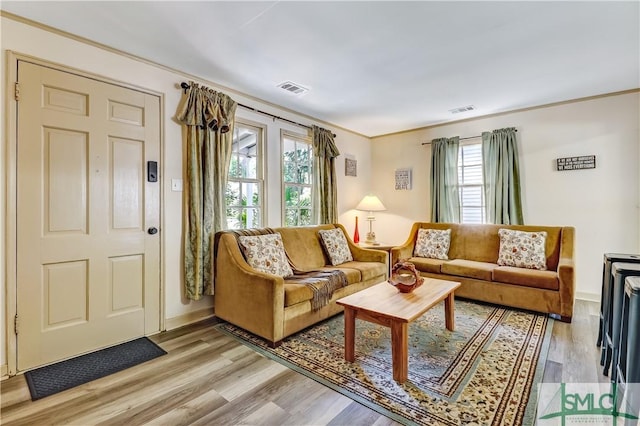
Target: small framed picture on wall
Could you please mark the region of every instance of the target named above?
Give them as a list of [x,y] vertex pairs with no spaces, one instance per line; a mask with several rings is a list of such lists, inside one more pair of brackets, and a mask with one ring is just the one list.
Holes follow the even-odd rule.
[[405,168],[401,169],[396,169],[395,174],[395,190],[411,190],[411,184],[412,186],[411,178],[411,174],[412,170],[409,168]]
[[345,158],[345,176],[357,176],[357,160],[355,159],[349,158]]

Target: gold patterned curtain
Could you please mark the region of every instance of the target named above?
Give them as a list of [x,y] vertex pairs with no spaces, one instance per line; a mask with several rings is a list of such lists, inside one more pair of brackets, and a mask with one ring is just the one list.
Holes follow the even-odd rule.
[[226,216],[225,193],[232,150],[234,120],[237,103],[226,95],[191,82],[176,119],[185,126],[186,164],[186,182],[184,189],[183,223],[184,267],[185,294],[189,299],[198,300],[204,295],[213,295],[213,277],[214,259],[212,258],[213,236],[217,231],[226,228]]
[[314,125],[312,127],[312,141],[315,159],[314,164],[315,168],[314,173],[314,179],[315,209],[316,223],[322,224],[331,223],[337,223],[338,219],[337,208],[337,180],[335,170],[335,158],[340,155],[334,140],[334,136],[332,132]]

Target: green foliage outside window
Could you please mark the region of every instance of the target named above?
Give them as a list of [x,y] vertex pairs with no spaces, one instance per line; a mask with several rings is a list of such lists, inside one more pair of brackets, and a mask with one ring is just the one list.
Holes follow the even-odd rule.
[[311,225],[313,221],[312,190],[311,192],[312,176],[312,151],[311,146],[307,143],[289,139],[285,139],[283,154],[284,207],[284,226],[300,226]]
[[261,129],[246,125],[236,125],[234,132],[234,144],[225,193],[227,228],[232,229],[240,229],[262,227],[262,204],[263,200],[262,191],[263,186],[260,176],[260,152],[259,145]]

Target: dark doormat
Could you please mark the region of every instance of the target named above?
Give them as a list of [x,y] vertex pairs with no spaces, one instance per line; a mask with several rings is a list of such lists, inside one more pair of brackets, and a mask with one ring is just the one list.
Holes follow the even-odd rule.
[[167,352],[145,337],[138,339],[50,365],[26,372],[25,375],[32,399],[34,401],[120,371],[166,354]]

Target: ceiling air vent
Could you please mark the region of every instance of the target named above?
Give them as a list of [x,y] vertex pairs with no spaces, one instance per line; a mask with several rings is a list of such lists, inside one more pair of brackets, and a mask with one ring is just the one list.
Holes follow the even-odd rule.
[[286,81],[278,85],[277,87],[281,88],[293,94],[299,95],[308,92],[309,89],[305,88],[298,84],[290,81]]
[[462,113],[475,110],[475,108],[473,105],[469,105],[467,106],[461,107],[449,110],[450,113],[455,114]]

